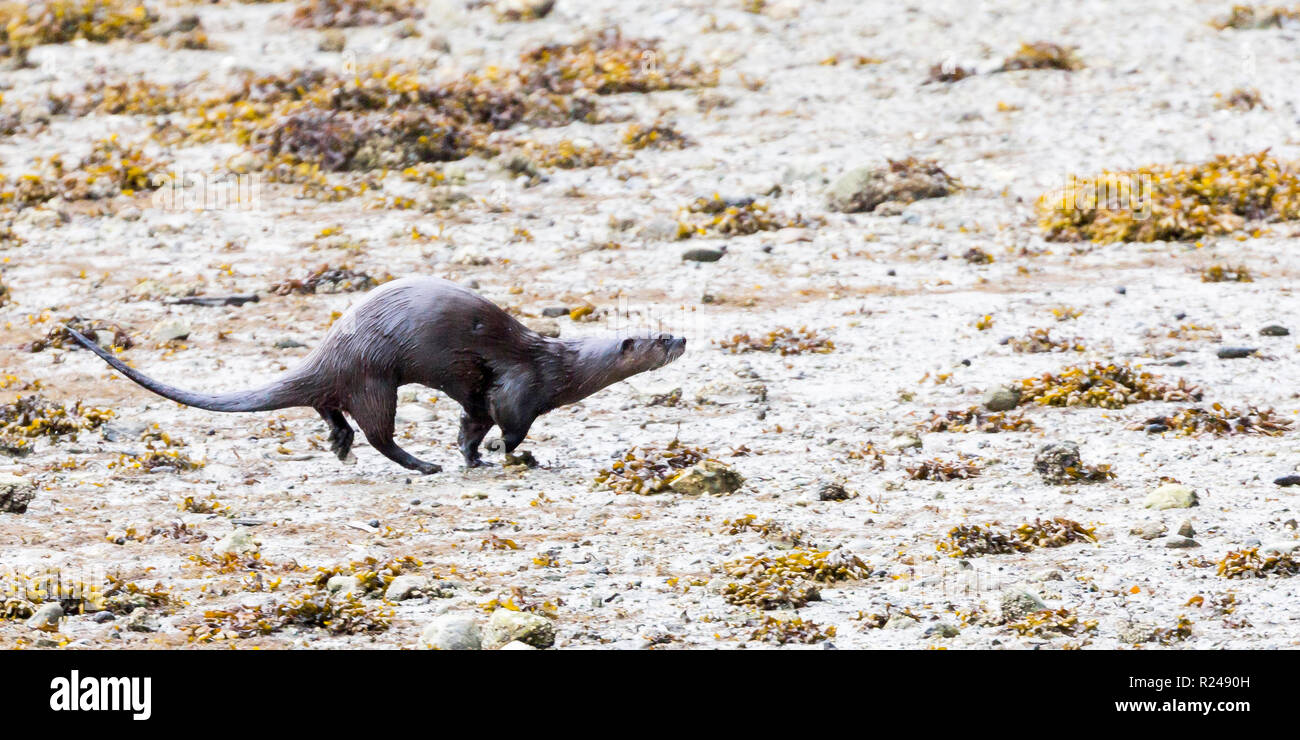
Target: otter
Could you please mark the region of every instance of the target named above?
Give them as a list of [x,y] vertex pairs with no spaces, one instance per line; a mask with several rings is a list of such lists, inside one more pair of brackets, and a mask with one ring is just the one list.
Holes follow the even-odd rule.
[[185,405],[218,412],[254,412],[296,407],[312,407],[330,427],[331,451],[343,461],[351,449],[355,434],[344,414],[350,415],[373,448],[401,466],[427,474],[441,472],[441,466],[417,459],[395,443],[393,436],[398,387],[416,383],[445,393],[463,407],[457,444],[468,468],[486,465],[477,448],[493,425],[501,429],[505,452],[510,453],[523,441],[537,416],[583,399],[618,381],[668,365],[684,353],[686,339],[674,336],[553,339],[538,334],[477,293],[452,282],[432,277],[413,277],[393,281],[376,288],[332,325],[324,339],[299,365],[267,385],[249,391],[209,394],[187,391],[159,382],[132,368],[93,341],[68,326],[74,339],[134,382],[163,397]]

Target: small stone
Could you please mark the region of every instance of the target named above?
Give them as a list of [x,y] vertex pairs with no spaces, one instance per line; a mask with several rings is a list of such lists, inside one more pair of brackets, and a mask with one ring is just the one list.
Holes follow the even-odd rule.
[[277,349],[290,349],[307,347],[306,345],[296,340],[289,338],[283,338],[276,341],[273,346]]
[[1273,324],[1264,327],[1259,330],[1259,335],[1274,337],[1287,336],[1291,333],[1288,328],[1277,324]]
[[341,31],[337,29],[327,29],[322,34],[317,47],[319,51],[326,52],[342,52],[346,46],[346,35]]
[[1192,489],[1184,485],[1176,483],[1167,483],[1150,492],[1145,500],[1145,508],[1160,510],[1175,508],[1189,508],[1198,504],[1198,496]]
[[250,531],[246,529],[240,529],[232,532],[214,545],[213,551],[219,555],[229,554],[244,555],[258,552],[260,546]]
[[30,503],[36,497],[36,485],[24,477],[0,472],[0,513],[7,513],[20,514],[25,513]]
[[346,575],[337,575],[328,579],[326,583],[326,589],[328,593],[344,595],[348,594],[361,595],[363,591],[360,580],[356,576]]
[[1300,548],[1300,541],[1282,541],[1280,542],[1274,542],[1259,546],[1261,553],[1267,555],[1274,555],[1291,554]]
[[476,620],[471,616],[453,613],[440,615],[432,620],[424,630],[419,641],[419,647],[424,649],[443,650],[479,650],[482,646],[480,631]]
[[1300,485],[1300,475],[1290,475],[1281,477],[1274,480],[1275,485],[1283,487],[1288,487]]
[[1144,643],[1150,641],[1154,638],[1156,628],[1151,625],[1139,622],[1129,621],[1125,621],[1118,624],[1117,635],[1121,641],[1130,644],[1135,644]]
[[571,310],[570,308],[561,306],[556,306],[552,307],[547,307],[542,310],[543,317],[550,318],[556,318],[568,316]]
[[1130,534],[1135,535],[1144,540],[1152,540],[1162,537],[1166,534],[1167,530],[1166,526],[1161,522],[1148,522],[1130,529]]
[[500,650],[537,650],[537,648],[517,640],[511,642],[500,648]]
[[1001,614],[1003,619],[1007,621],[1014,621],[1033,613],[1047,608],[1040,598],[1033,594],[1023,590],[1005,591],[1000,603]]
[[493,612],[483,633],[482,645],[486,649],[496,649],[516,640],[534,647],[543,648],[549,647],[554,643],[555,635],[554,625],[549,619],[532,613],[498,608]]
[[891,438],[888,443],[890,449],[899,451],[907,449],[918,449],[922,448],[923,444],[921,439],[915,435],[908,433],[901,433]]
[[886,623],[883,629],[890,630],[898,630],[909,629],[918,626],[918,621],[914,618],[903,615],[893,615]]
[[643,239],[657,241],[670,241],[678,239],[679,225],[675,220],[665,217],[658,217],[643,225],[638,232],[638,236]]
[[128,617],[126,623],[126,628],[131,631],[140,632],[157,632],[160,626],[158,620],[146,609],[141,607],[133,610]]
[[889,200],[908,203],[921,199],[946,196],[954,190],[955,182],[936,166],[920,164],[914,167],[898,166],[893,163],[880,167],[860,167],[848,171],[833,183],[827,193],[828,206],[831,210],[849,213],[858,212],[870,212]]
[[64,615],[64,611],[59,603],[47,603],[39,608],[26,622],[27,628],[48,632],[54,632],[58,631],[60,621]]
[[149,334],[158,342],[165,342],[177,340],[182,340],[188,338],[192,330],[189,324],[181,320],[165,320],[155,325]]
[[1168,431],[1168,427],[1166,425],[1159,423],[1153,423],[1145,426],[1144,431],[1149,434],[1159,434]]
[[110,611],[105,610],[105,611],[96,612],[92,618],[95,623],[102,624],[110,622],[115,620],[115,615]]
[[1191,521],[1189,520],[1184,520],[1180,525],[1177,531],[1178,535],[1182,537],[1191,538],[1195,536],[1195,531]]
[[721,249],[701,248],[695,248],[683,252],[681,257],[683,261],[704,262],[717,262],[725,255],[725,251]]
[[959,635],[960,631],[957,627],[951,624],[943,622],[939,622],[926,628],[923,633],[925,637],[944,638],[951,638]]
[[826,482],[818,489],[818,500],[825,501],[843,501],[848,500],[852,497],[849,492],[843,485],[833,482]]
[[538,467],[539,463],[531,452],[527,450],[519,450],[515,453],[504,453],[502,465],[508,467],[515,467],[534,468]]
[[1036,579],[1042,582],[1055,581],[1062,581],[1064,580],[1062,572],[1057,569],[1049,569],[1040,573]]
[[712,494],[729,494],[739,489],[744,483],[744,478],[737,472],[723,463],[713,460],[704,460],[679,474],[669,482],[669,487],[676,492],[689,495]]
[[1165,548],[1176,549],[1198,547],[1199,543],[1188,537],[1177,536],[1166,539]]
[[1216,352],[1218,359],[1237,359],[1249,357],[1257,352],[1257,348],[1243,347],[1220,347]]
[[992,388],[983,396],[982,403],[987,410],[998,412],[1013,409],[1020,403],[1021,393],[1019,389],[1007,387]]
[[427,578],[417,575],[401,575],[394,578],[385,591],[384,598],[393,601],[401,601],[417,597],[427,588],[428,583]]

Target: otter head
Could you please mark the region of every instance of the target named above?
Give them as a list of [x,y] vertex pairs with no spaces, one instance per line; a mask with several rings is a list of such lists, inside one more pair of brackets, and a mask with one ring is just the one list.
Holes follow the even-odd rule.
[[617,374],[625,378],[639,373],[661,368],[683,355],[686,339],[668,334],[660,334],[654,337],[631,337],[623,339],[619,346],[619,356],[615,364]]

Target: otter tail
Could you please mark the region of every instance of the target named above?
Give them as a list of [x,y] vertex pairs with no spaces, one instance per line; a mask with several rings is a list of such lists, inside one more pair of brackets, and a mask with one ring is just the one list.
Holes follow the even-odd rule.
[[194,393],[159,382],[128,366],[98,344],[70,327],[65,327],[77,342],[97,355],[116,370],[143,387],[170,400],[186,405],[211,411],[228,412],[241,412],[273,410],[304,405],[300,394],[294,391],[283,379],[261,388],[249,391],[215,394]]

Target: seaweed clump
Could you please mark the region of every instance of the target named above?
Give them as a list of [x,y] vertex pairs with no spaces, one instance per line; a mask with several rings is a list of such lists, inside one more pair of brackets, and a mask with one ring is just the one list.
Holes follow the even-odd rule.
[[331,267],[323,264],[303,279],[289,279],[270,286],[270,292],[278,295],[355,292],[368,290],[379,284],[377,280],[366,273],[353,270],[350,266]]
[[1002,533],[991,528],[995,525],[959,525],[951,529],[944,540],[937,544],[937,550],[953,557],[968,557],[980,555],[1022,553],[1036,549],[1061,547],[1076,542],[1096,542],[1095,527],[1085,527],[1077,521],[1057,517],[1050,520],[1037,519],[1032,523],[1026,523]]
[[17,456],[30,451],[30,439],[47,438],[56,442],[64,438],[76,439],[79,432],[97,429],[113,417],[113,412],[107,409],[85,408],[78,402],[70,408],[34,393],[0,406],[0,450]]
[[1051,242],[1089,240],[1095,243],[1171,241],[1191,240],[1242,231],[1249,221],[1288,221],[1300,218],[1300,172],[1264,152],[1234,156],[1220,155],[1207,162],[1183,166],[1149,166],[1125,172],[1105,172],[1092,178],[1070,178],[1070,184],[1062,190],[1046,193],[1038,199],[1039,225]]
[[1172,385],[1164,382],[1150,373],[1139,370],[1127,364],[1111,364],[1093,363],[1086,366],[1069,367],[1058,374],[1047,373],[1020,381],[1022,404],[1032,402],[1045,406],[1068,407],[1095,407],[1118,409],[1133,403],[1148,401],[1164,401],[1171,402],[1200,400],[1203,392],[1183,379]]
[[1300,561],[1295,560],[1290,553],[1272,552],[1261,554],[1256,546],[1228,552],[1217,564],[1217,574],[1226,578],[1264,578],[1270,575],[1288,577],[1300,574]]
[[1212,20],[1210,25],[1219,30],[1229,29],[1246,30],[1279,28],[1286,24],[1300,22],[1300,8],[1269,7],[1244,5],[1234,5],[1227,15]]
[[663,124],[656,124],[645,126],[638,124],[633,124],[624,132],[623,143],[631,149],[638,150],[649,148],[664,150],[682,149],[690,145],[690,140],[671,125]]
[[1029,614],[1017,621],[1008,622],[1006,626],[1024,637],[1050,638],[1060,636],[1077,636],[1082,633],[1095,631],[1098,625],[1096,620],[1080,620],[1073,610],[1062,607],[1058,609],[1044,609]]
[[245,638],[270,634],[291,627],[320,628],[334,634],[348,635],[386,631],[391,625],[392,610],[384,607],[371,607],[350,594],[330,595],[320,590],[292,597],[285,602],[258,606],[241,605],[233,609],[205,611],[202,622],[186,628],[190,641],[200,643]]
[[1253,282],[1253,277],[1249,269],[1243,265],[1232,267],[1224,265],[1213,265],[1201,271],[1201,280],[1208,283],[1229,282],[1242,282],[1246,283]]
[[815,644],[832,638],[837,634],[834,625],[824,628],[814,622],[797,617],[789,619],[779,619],[766,615],[759,626],[750,635],[750,640],[769,642],[783,645],[791,643],[804,644]]
[[998,71],[1002,72],[1024,70],[1051,69],[1067,71],[1075,71],[1084,67],[1082,61],[1077,55],[1074,48],[1048,42],[1035,42],[1033,43],[1022,43],[1017,51],[1006,58]]
[[825,354],[835,351],[834,341],[820,335],[817,331],[803,327],[796,331],[787,327],[781,327],[758,337],[753,337],[747,333],[735,335],[728,340],[720,341],[720,346],[732,354],[755,352],[777,352],[783,356],[796,355],[808,353]]
[[752,556],[723,564],[723,570],[726,575],[740,580],[727,584],[723,590],[724,598],[733,605],[749,606],[762,610],[781,608],[799,608],[811,601],[820,600],[820,591],[817,584],[862,579],[871,574],[870,567],[858,557],[845,552],[795,550],[783,556]]
[[990,412],[979,406],[971,406],[965,409],[956,409],[941,413],[934,413],[930,418],[919,425],[920,430],[926,432],[944,432],[961,433],[977,431],[986,433],[1032,431],[1037,429],[1036,425],[1021,414],[1012,414],[1008,412]]
[[1078,352],[1084,352],[1086,348],[1081,337],[1067,338],[1056,338],[1052,336],[1050,328],[1035,328],[1026,333],[1024,337],[1012,337],[1006,342],[1016,353],[1032,353],[1065,352],[1071,351]]
[[584,90],[599,95],[635,92],[640,93],[717,86],[718,70],[707,70],[697,63],[688,63],[678,58],[665,57],[655,42],[625,37],[618,28],[610,28],[590,35],[574,43],[545,45],[526,52],[521,57],[520,82],[525,89],[541,89],[566,95]]
[[69,327],[90,338],[99,340],[102,332],[106,338],[111,337],[108,341],[113,348],[130,349],[135,344],[128,331],[120,325],[109,321],[73,317],[59,323],[57,327],[50,330],[44,338],[35,340],[24,347],[30,352],[40,352],[48,348],[63,349],[79,349],[80,345],[71,335]]
[[699,197],[679,211],[677,239],[686,239],[698,236],[740,236],[766,231],[803,227],[809,224],[800,214],[793,217],[769,213],[769,204],[749,198],[725,199],[715,194],[711,198]]
[[420,18],[423,14],[418,5],[410,0],[306,0],[295,8],[291,16],[291,22],[296,26],[310,28],[339,28],[390,24],[398,21]]
[[964,457],[954,460],[931,459],[905,469],[908,478],[912,480],[925,480],[943,482],[959,479],[968,479],[978,476],[981,472],[980,465]]
[[1277,417],[1272,409],[1261,410],[1251,406],[1244,408],[1229,408],[1216,402],[1208,409],[1197,407],[1184,408],[1167,415],[1150,418],[1129,428],[1159,432],[1172,431],[1185,436],[1197,436],[1203,434],[1218,436],[1245,434],[1278,436],[1290,430],[1293,424],[1290,420]]
[[600,470],[594,482],[618,493],[654,494],[669,490],[669,484],[679,472],[707,458],[708,448],[688,446],[675,439],[662,448],[651,446],[633,447],[621,455],[607,468]]
[[159,17],[142,3],[128,0],[46,0],[42,2],[11,3],[0,7],[0,56],[14,58],[25,64],[29,51],[36,46],[46,44],[57,44],[80,40],[96,43],[105,43],[118,39],[143,39]]

